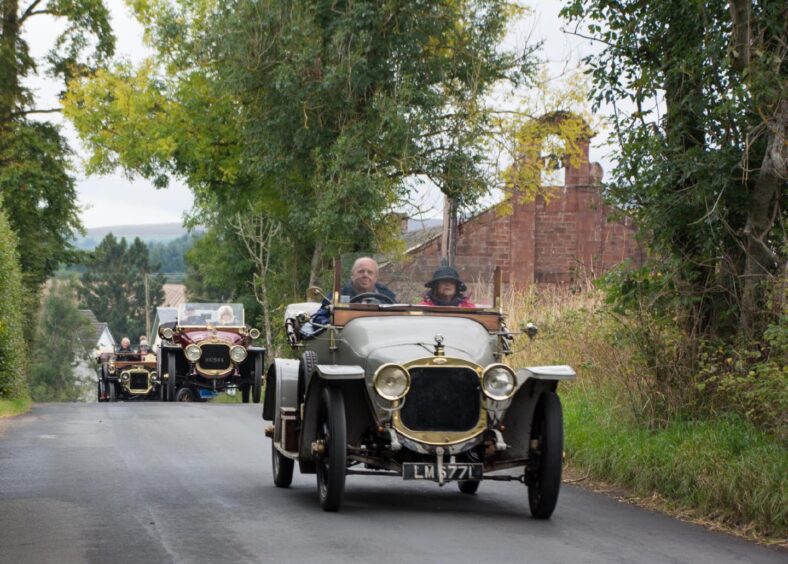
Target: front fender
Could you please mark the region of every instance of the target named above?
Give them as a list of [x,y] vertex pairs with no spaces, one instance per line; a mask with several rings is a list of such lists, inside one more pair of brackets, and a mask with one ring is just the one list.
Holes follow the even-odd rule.
[[262,416],[264,420],[273,421],[277,425],[280,412],[282,407],[298,408],[298,373],[299,361],[288,359],[274,359],[266,374],[266,385]]
[[518,388],[514,395],[502,421],[504,425],[503,437],[509,448],[499,457],[499,462],[523,462],[527,460],[530,448],[531,430],[534,413],[542,393],[556,390],[559,382],[573,380],[577,377],[572,367],[564,365],[520,368],[516,373]]
[[550,381],[572,380],[576,379],[576,373],[569,365],[548,365],[546,366],[525,367],[517,370],[516,374],[518,386],[522,386],[530,379]]
[[318,364],[316,373],[323,381],[334,381],[363,380],[365,377],[364,369],[360,366],[354,365],[328,365]]

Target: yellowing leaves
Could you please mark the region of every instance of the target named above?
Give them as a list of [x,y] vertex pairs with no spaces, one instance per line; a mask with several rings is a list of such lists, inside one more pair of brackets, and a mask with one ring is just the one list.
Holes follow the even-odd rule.
[[[585,77],[578,72],[570,73],[564,81],[557,83],[543,69],[536,82],[535,88],[523,97],[521,108],[514,118],[501,121],[501,126],[505,133],[512,162],[501,174],[506,198],[516,197],[521,201],[528,201],[540,196],[550,199],[550,185],[555,184],[556,176],[565,166],[578,167],[585,158],[587,144],[603,124],[589,111],[586,100],[587,88]],[[502,207],[500,212],[505,214],[506,208]]]

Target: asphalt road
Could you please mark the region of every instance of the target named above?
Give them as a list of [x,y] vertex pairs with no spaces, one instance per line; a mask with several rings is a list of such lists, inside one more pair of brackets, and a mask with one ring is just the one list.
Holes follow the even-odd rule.
[[325,514],[318,506],[314,476],[295,475],[291,489],[274,488],[270,470],[270,441],[264,437],[259,405],[120,403],[37,405],[29,415],[0,422],[0,563],[70,563],[371,562],[428,562],[687,563],[787,563],[786,553],[758,546],[565,485],[552,520],[544,522],[529,518],[525,488],[517,483],[484,482],[475,496],[460,495],[453,483],[445,487],[381,477],[349,476],[344,504],[339,514]]

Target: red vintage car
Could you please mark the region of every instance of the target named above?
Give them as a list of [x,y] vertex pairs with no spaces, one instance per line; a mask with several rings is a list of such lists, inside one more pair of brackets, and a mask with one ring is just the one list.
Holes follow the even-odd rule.
[[179,306],[176,321],[159,325],[158,332],[161,342],[158,352],[158,373],[165,390],[164,399],[171,401],[199,401],[223,391],[233,392],[240,390],[244,403],[252,402],[259,403],[261,398],[262,376],[265,348],[252,345],[253,341],[261,336],[259,330],[250,327],[244,323],[244,309],[242,304],[186,303]]

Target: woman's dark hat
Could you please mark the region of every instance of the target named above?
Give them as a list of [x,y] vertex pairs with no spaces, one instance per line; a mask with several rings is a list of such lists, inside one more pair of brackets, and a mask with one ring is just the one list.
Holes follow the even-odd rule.
[[426,283],[424,287],[433,288],[436,283],[443,280],[448,280],[457,283],[457,292],[464,292],[466,288],[465,284],[460,280],[458,272],[453,267],[447,266],[441,266],[435,270],[431,280]]

